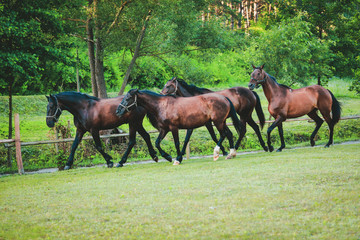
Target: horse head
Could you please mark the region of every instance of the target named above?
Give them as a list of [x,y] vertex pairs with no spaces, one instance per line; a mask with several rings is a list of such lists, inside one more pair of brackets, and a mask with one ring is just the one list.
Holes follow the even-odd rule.
[[126,94],[121,102],[117,108],[116,113],[117,116],[121,117],[127,112],[131,111],[132,109],[137,107],[137,99],[138,89],[132,89]]
[[55,124],[58,120],[62,112],[57,99],[56,96],[52,95],[48,96],[46,96],[48,101],[47,110],[46,122],[48,127],[54,127]]
[[253,64],[252,66],[254,70],[251,74],[251,78],[249,83],[248,86],[250,90],[253,90],[255,88],[259,88],[261,84],[265,83],[266,73],[263,69],[264,68],[264,64],[259,67],[255,67]]
[[177,77],[174,77],[166,83],[164,87],[160,93],[163,95],[169,95],[171,94],[176,95],[176,93],[178,89],[178,82]]

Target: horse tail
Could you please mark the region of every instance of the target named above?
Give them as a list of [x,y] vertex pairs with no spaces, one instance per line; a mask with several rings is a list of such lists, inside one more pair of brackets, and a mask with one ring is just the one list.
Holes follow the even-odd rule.
[[335,97],[330,90],[328,90],[332,98],[332,118],[331,123],[335,125],[335,124],[339,122],[341,115],[342,107],[341,109],[341,104]]
[[265,123],[265,118],[264,113],[261,106],[261,102],[259,97],[257,93],[254,91],[251,92],[255,95],[256,99],[256,103],[255,108],[260,124],[261,129],[263,129],[263,127]]
[[240,121],[237,115],[237,113],[233,104],[229,98],[225,97],[228,101],[230,104],[230,110],[229,115],[231,118],[233,122],[233,124],[238,134],[241,135],[242,130],[243,132],[244,127],[243,123]]

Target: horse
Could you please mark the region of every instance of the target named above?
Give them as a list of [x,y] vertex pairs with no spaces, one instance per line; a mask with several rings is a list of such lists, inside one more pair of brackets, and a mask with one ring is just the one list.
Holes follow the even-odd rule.
[[[222,95],[230,99],[234,106],[236,111],[240,117],[240,120],[243,124],[244,128],[235,145],[235,149],[237,150],[240,144],[240,143],[246,132],[246,122],[252,127],[256,134],[262,147],[265,151],[269,151],[262,137],[258,126],[255,122],[252,117],[252,113],[255,107],[256,112],[258,116],[261,128],[262,129],[265,123],[265,119],[258,94],[255,92],[243,87],[235,87],[224,90],[215,92],[216,93]],[[174,77],[166,83],[164,87],[161,92],[161,94],[168,95],[174,94],[178,96],[187,97],[201,95],[214,92],[209,89],[196,87],[195,85],[191,85],[187,84],[184,80]],[[217,142],[216,136],[212,127],[211,123],[207,123],[206,126],[213,140]],[[184,154],[185,149],[193,130],[189,129],[187,133],[184,145],[182,151]],[[219,146],[225,155],[226,153],[222,146]]]
[[163,157],[171,162],[173,158],[161,148],[160,143],[170,130],[173,136],[177,155],[174,165],[179,165],[182,160],[182,154],[180,150],[180,145],[178,133],[178,129],[192,129],[200,127],[211,121],[220,132],[220,138],[214,150],[214,160],[216,161],[219,157],[220,146],[226,135],[230,145],[230,154],[226,157],[228,159],[236,156],[231,132],[226,125],[226,120],[229,114],[234,122],[235,129],[240,133],[242,124],[237,117],[236,112],[233,105],[229,99],[221,95],[212,93],[191,97],[181,97],[161,95],[147,90],[143,90],[131,89],[126,95],[116,110],[116,114],[121,117],[127,112],[131,112],[135,106],[140,106],[144,107],[149,115],[149,119],[153,126],[159,130],[159,134],[156,142],[156,146]]
[[281,143],[280,148],[276,151],[281,152],[285,145],[283,134],[283,128],[282,123],[289,118],[296,118],[306,114],[315,121],[316,125],[315,129],[311,135],[310,140],[311,147],[315,145],[314,138],[324,121],[318,116],[317,111],[319,110],[329,127],[329,140],[325,147],[329,147],[333,142],[333,130],[336,123],[340,120],[341,112],[341,104],[334,96],[332,92],[319,85],[314,85],[305,87],[298,89],[293,89],[285,85],[278,83],[275,78],[268,74],[263,70],[264,66],[256,67],[252,64],[253,70],[251,74],[251,79],[248,85],[249,89],[252,90],[259,87],[262,85],[264,93],[269,103],[268,108],[269,113],[273,116],[275,120],[267,131],[267,142],[270,152],[274,150],[273,146],[271,145],[270,134],[274,128],[278,127]]
[[136,142],[136,132],[138,132],[144,139],[148,147],[149,152],[153,160],[157,162],[158,158],[150,140],[150,137],[142,125],[143,119],[146,113],[145,109],[141,107],[137,107],[130,113],[125,114],[121,117],[118,117],[115,113],[117,107],[121,102],[125,96],[119,96],[114,98],[102,99],[77,92],[62,92],[54,95],[46,96],[48,100],[46,122],[48,127],[53,127],[60,117],[63,111],[66,110],[70,112],[74,117],[74,124],[76,127],[76,136],[71,148],[71,152],[64,169],[66,170],[70,169],[73,163],[75,152],[85,133],[90,132],[95,143],[96,148],[103,156],[109,168],[113,167],[112,157],[103,151],[99,135],[99,130],[112,129],[124,124],[129,123],[129,142],[126,151],[117,166],[121,166],[125,163],[130,152]]

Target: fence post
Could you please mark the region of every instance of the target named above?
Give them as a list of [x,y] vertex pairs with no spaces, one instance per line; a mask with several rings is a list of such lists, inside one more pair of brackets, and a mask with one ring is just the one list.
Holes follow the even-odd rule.
[[15,138],[16,156],[18,168],[18,172],[20,175],[25,173],[24,172],[22,158],[21,151],[20,134],[19,119],[19,115],[17,112],[14,116],[15,132]]

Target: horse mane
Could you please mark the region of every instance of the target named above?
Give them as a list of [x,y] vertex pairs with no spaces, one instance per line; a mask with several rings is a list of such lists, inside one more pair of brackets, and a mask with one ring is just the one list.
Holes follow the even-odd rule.
[[150,95],[150,96],[163,97],[171,97],[176,98],[176,96],[174,95],[165,95],[159,94],[155,92],[148,90],[139,90],[140,93],[144,93]]
[[192,84],[188,85],[190,84],[186,83],[183,79],[176,79],[178,82],[179,83],[185,88],[186,88],[187,91],[192,94],[201,93],[207,93],[212,91],[206,88],[200,88]]
[[292,89],[292,88],[286,85],[278,83],[276,79],[276,78],[271,75],[267,73],[267,74],[276,84],[280,86],[288,89]]
[[62,92],[55,95],[57,97],[65,97],[69,98],[70,97],[74,97],[82,99],[92,100],[99,101],[100,99],[96,97],[92,96],[82,93],[78,92],[77,92],[70,91],[66,92]]

